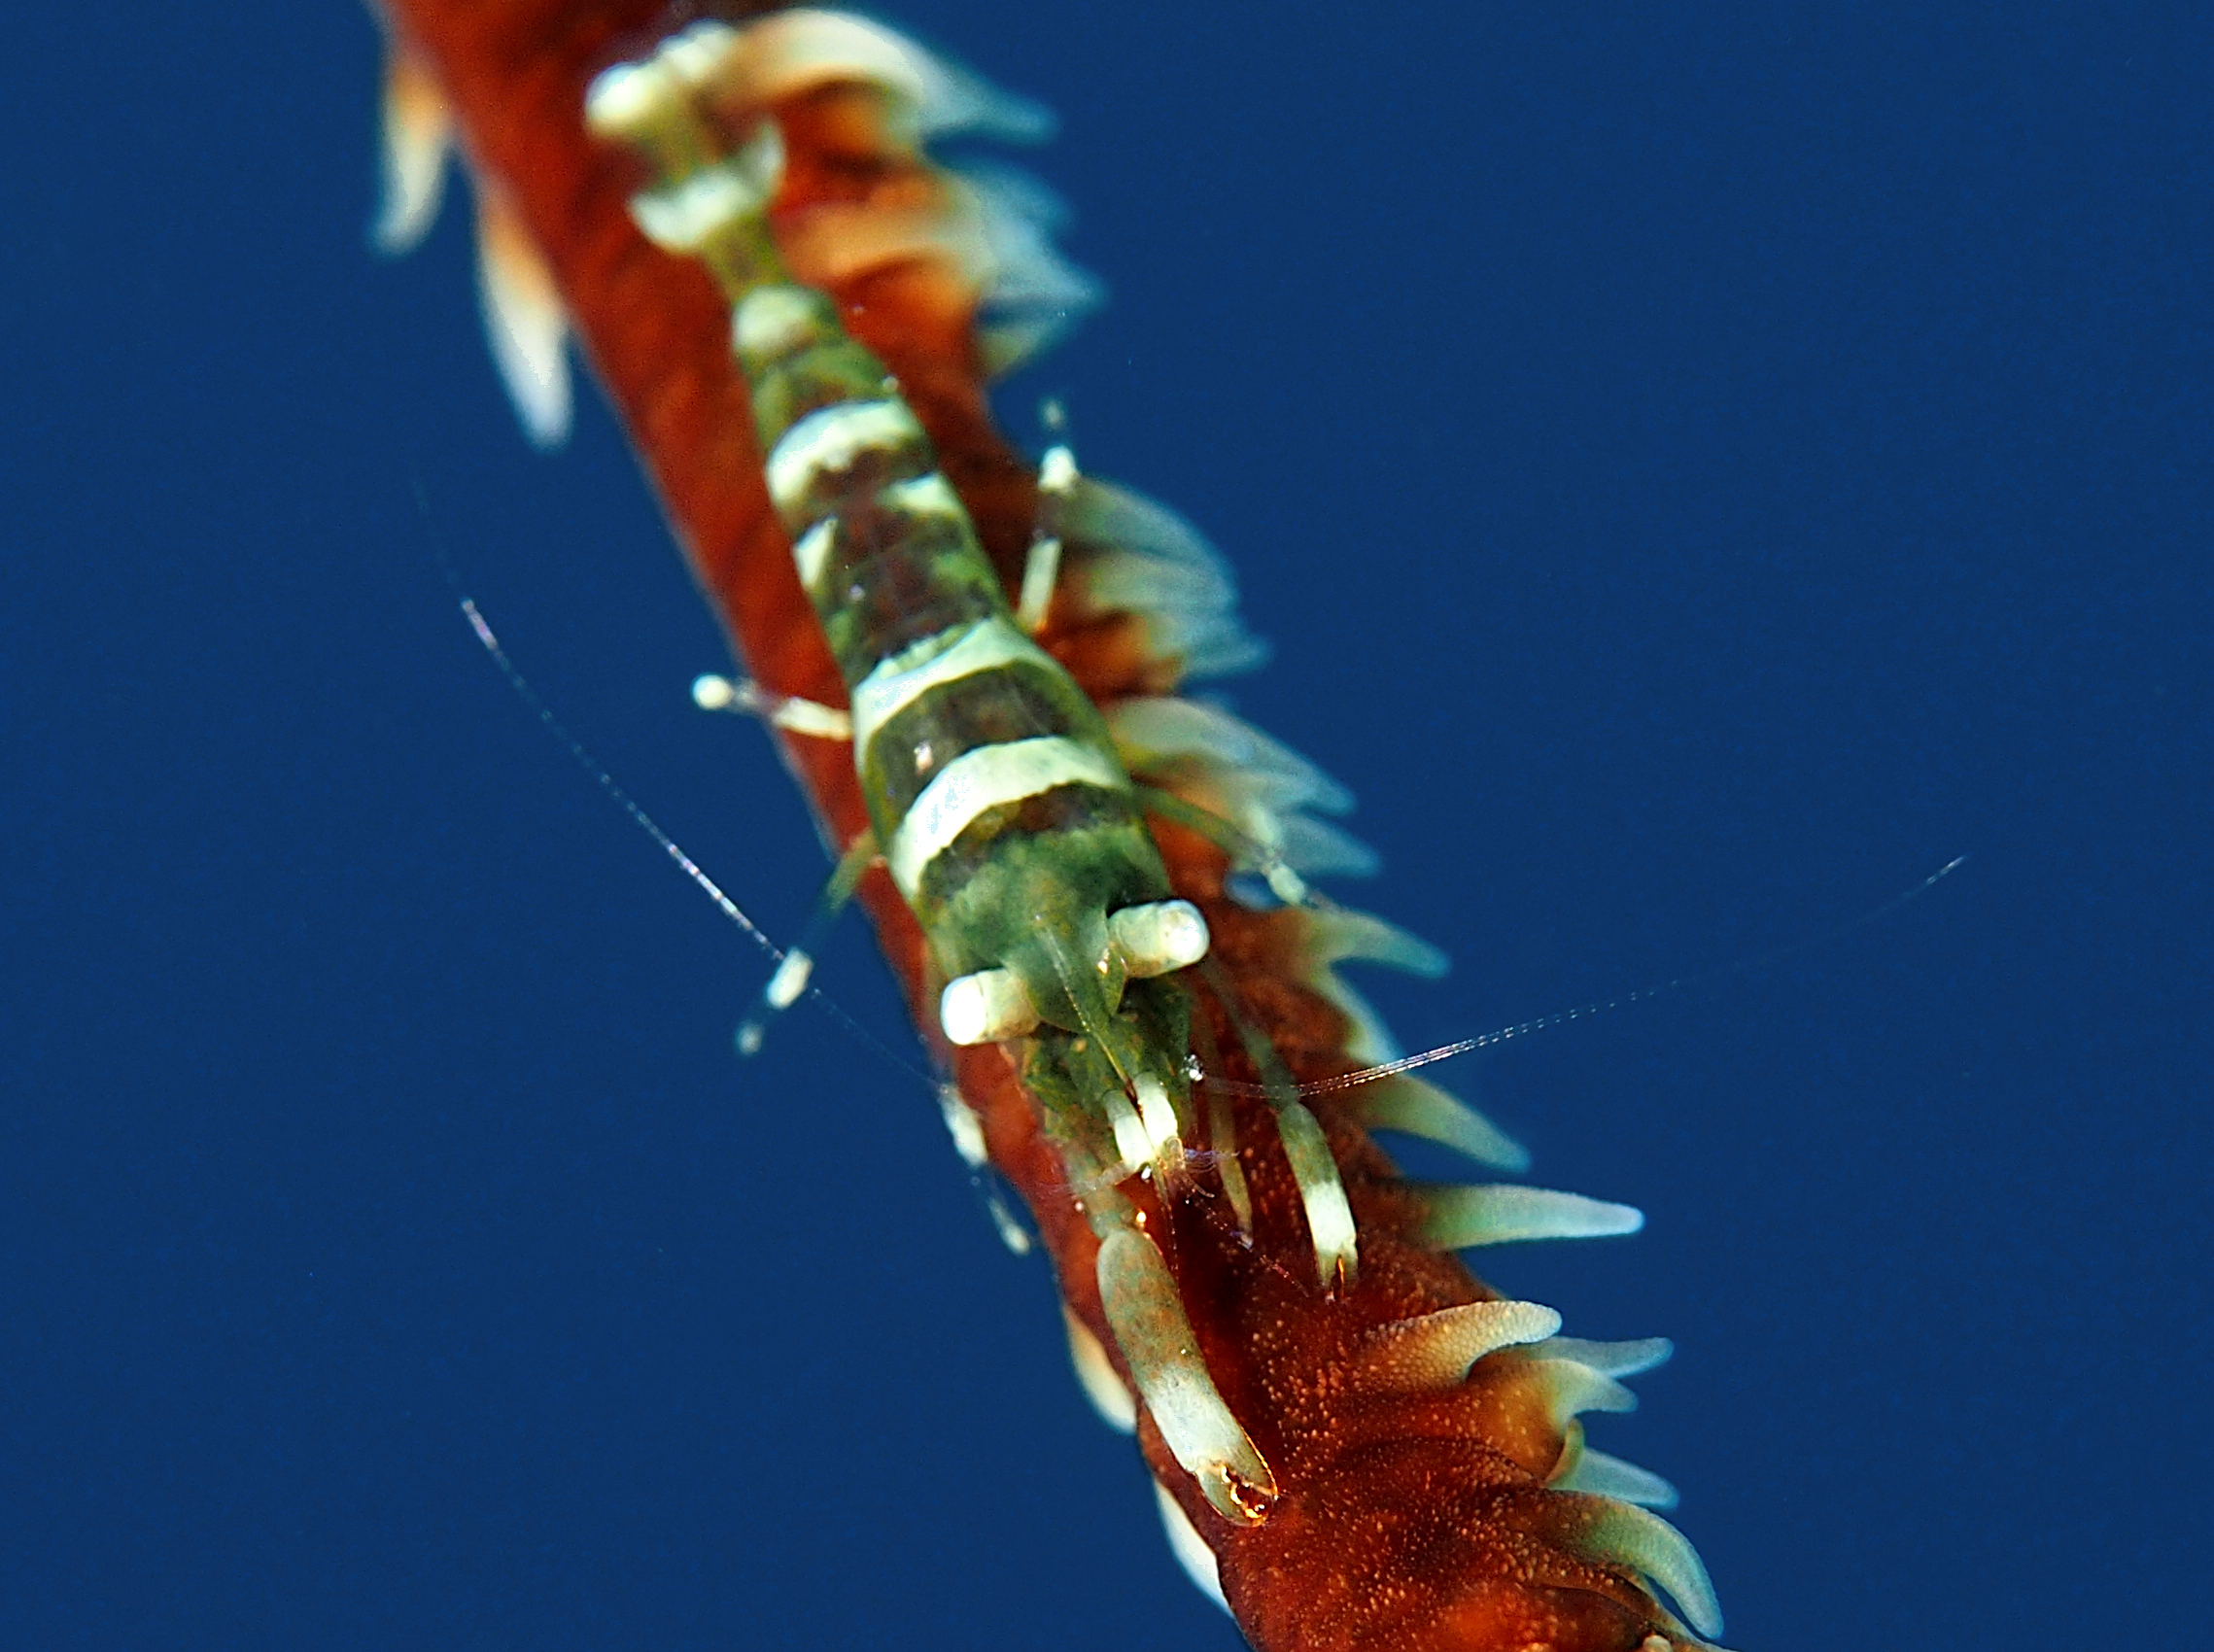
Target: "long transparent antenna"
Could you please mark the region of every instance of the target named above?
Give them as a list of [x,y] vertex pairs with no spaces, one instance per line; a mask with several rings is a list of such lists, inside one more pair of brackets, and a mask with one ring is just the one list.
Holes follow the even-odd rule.
[[[1295,1093],[1302,1097],[1344,1091],[1570,1022],[1768,965],[1836,940],[1879,920],[1920,896],[1969,859],[1965,854],[1955,857],[1917,884],[1853,918],[1788,944],[1711,969],[1591,1002],[1338,1076],[1298,1084]],[[1213,1090],[1273,1100],[1282,1094],[1281,1088],[1193,1073],[1194,1081]]]

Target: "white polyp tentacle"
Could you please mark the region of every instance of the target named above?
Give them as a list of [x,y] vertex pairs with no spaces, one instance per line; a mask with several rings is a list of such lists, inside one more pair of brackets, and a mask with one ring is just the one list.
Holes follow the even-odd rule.
[[1577,1497],[1592,1512],[1579,1528],[1563,1533],[1568,1547],[1592,1559],[1628,1567],[1651,1581],[1672,1598],[1692,1629],[1709,1640],[1723,1633],[1722,1615],[1704,1566],[1689,1541],[1668,1522],[1643,1508],[1614,1498],[1584,1494]]
[[1575,1361],[1539,1359],[1529,1367],[1539,1375],[1555,1428],[1565,1428],[1571,1419],[1591,1411],[1622,1413],[1634,1410],[1638,1403],[1634,1394],[1615,1380]]
[[1555,1336],[1532,1351],[1542,1358],[1572,1360],[1610,1377],[1634,1376],[1654,1369],[1668,1360],[1674,1353],[1674,1345],[1666,1336],[1614,1341],[1593,1341],[1577,1338]]
[[490,192],[479,195],[477,210],[479,292],[488,340],[504,385],[528,438],[538,448],[553,448],[565,441],[571,419],[571,392],[567,358],[570,322],[553,276],[526,224],[502,194]]
[[1277,1106],[1275,1116],[1278,1132],[1301,1197],[1320,1284],[1327,1291],[1352,1285],[1358,1269],[1358,1235],[1341,1175],[1318,1120],[1304,1105],[1292,1099]]
[[382,153],[384,183],[383,201],[370,236],[377,250],[388,255],[401,255],[419,245],[436,220],[443,192],[446,161],[454,147],[453,115],[442,88],[429,67],[405,49],[396,46],[390,52],[385,86]]
[[1064,1305],[1062,1310],[1072,1363],[1080,1387],[1105,1424],[1120,1433],[1132,1434],[1136,1431],[1136,1398],[1116,1370],[1101,1342],[1079,1318]]
[[1266,658],[1266,648],[1243,630],[1235,612],[1235,584],[1222,559],[1195,528],[1160,502],[1085,475],[1073,487],[1058,527],[1066,541],[1087,548],[1076,589],[1085,605],[1095,610],[1125,610],[1143,619],[1157,654],[1181,662],[1187,676],[1221,675],[1251,669]]
[[1643,1214],[1632,1207],[1565,1192],[1514,1185],[1408,1185],[1425,1206],[1425,1215],[1413,1233],[1420,1242],[1440,1251],[1531,1240],[1604,1237],[1637,1232],[1643,1225]]
[[1428,1140],[1503,1170],[1517,1172],[1528,1169],[1531,1154],[1487,1119],[1455,1096],[1410,1075],[1397,1074],[1348,1090],[1349,1103],[1367,1128],[1397,1131]]
[[1439,1310],[1410,1319],[1391,1322],[1368,1333],[1359,1366],[1366,1379],[1387,1390],[1409,1392],[1453,1387],[1463,1382],[1476,1361],[1504,1348],[1539,1343],[1559,1329],[1559,1312],[1540,1304],[1510,1300],[1493,1300]]
[[1201,1358],[1173,1276],[1152,1239],[1134,1226],[1115,1226],[1103,1236],[1095,1266],[1102,1307],[1143,1402],[1175,1461],[1195,1479],[1210,1505],[1226,1518],[1241,1525],[1259,1525],[1279,1493],[1274,1474],[1218,1392]]
[[1198,1590],[1227,1613],[1229,1609],[1221,1585],[1219,1561],[1167,1489],[1155,1481],[1154,1490],[1164,1532],[1171,1553]]
[[1553,1490],[1590,1493],[1646,1508],[1661,1509],[1674,1507],[1679,1499],[1676,1487],[1660,1475],[1607,1453],[1583,1446],[1548,1478],[1547,1484]]
[[957,1084],[949,1081],[940,1083],[937,1089],[942,1115],[958,1155],[969,1171],[980,1171],[988,1163],[989,1151],[981,1117],[961,1093]]

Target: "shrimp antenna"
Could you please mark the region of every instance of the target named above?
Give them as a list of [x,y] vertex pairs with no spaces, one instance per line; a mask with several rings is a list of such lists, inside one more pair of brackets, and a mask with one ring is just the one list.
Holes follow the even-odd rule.
[[[779,965],[788,955],[620,784],[588,747],[561,721],[511,658],[469,593],[465,588],[434,533],[431,540],[435,560],[475,637],[508,684],[544,728],[595,783],[732,922]],[[805,993],[884,1061],[935,1092],[936,1083],[899,1055],[826,994],[812,984]],[[430,516],[428,499],[419,479],[411,478],[416,499],[428,525]]]
[[512,661],[472,598],[465,592],[458,595],[459,606],[482,647],[543,726],[604,791],[718,908],[722,913],[777,961],[780,963],[786,954],[621,786],[581,741],[558,718]]
[[[1329,1079],[1298,1084],[1296,1092],[1302,1097],[1340,1092],[1482,1050],[1559,1025],[1766,966],[1834,941],[1884,918],[1936,884],[1970,858],[1965,854],[1955,856],[1920,881],[1855,917],[1789,943],[1716,967],[1546,1015]],[[1210,1089],[1262,1098],[1282,1094],[1280,1089],[1204,1075],[1194,1069],[1193,1077]]]

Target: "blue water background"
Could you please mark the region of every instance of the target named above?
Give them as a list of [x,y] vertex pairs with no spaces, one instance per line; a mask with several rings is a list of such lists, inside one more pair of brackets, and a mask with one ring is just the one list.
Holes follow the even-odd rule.
[[[1041,395],[1065,397],[1084,463],[1171,499],[1221,542],[1277,656],[1235,702],[1355,787],[1386,876],[1342,891],[1452,948],[1442,983],[1368,983],[1410,1046],[1477,1032],[1818,935],[1967,853],[1966,866],[1906,910],[1790,959],[1534,1038],[1449,1076],[1534,1148],[1539,1181],[1643,1206],[1643,1236],[1487,1257],[1484,1272],[1592,1336],[1675,1335],[1681,1353],[1594,1442],[1674,1477],[1742,1648],[2169,1646],[2201,1619],[2208,1558],[2209,407],[2214,133],[2203,9],[2123,5],[911,5],[901,19],[1064,117],[1037,166],[1078,209],[1068,242],[1114,300],[1006,398],[1026,443]],[[727,1037],[764,964],[535,727],[460,622],[432,547],[442,544],[538,686],[630,789],[770,928],[791,934],[824,867],[797,799],[755,730],[686,705],[719,642],[610,419],[588,392],[567,453],[526,448],[480,345],[462,212],[404,264],[368,254],[377,34],[357,8],[30,8],[7,60],[0,679],[0,1645],[24,1648],[1228,1648],[1231,1630],[1173,1570],[1131,1448],[1091,1420],[1068,1376],[1046,1269],[1002,1251],[921,1089],[815,1012],[744,1067]],[[858,925],[829,959],[829,989],[904,1055],[915,1048]]]

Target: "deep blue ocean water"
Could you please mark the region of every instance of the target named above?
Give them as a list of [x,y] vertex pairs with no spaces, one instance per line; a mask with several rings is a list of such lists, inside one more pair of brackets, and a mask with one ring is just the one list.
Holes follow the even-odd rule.
[[[1443,1075],[1534,1147],[1538,1181],[1642,1205],[1638,1238],[1497,1254],[1482,1271],[1593,1336],[1675,1335],[1680,1352],[1593,1441],[1672,1476],[1742,1648],[2165,1647],[2199,1632],[2208,1551],[2209,606],[2214,138],[2207,18],[2178,5],[1039,5],[914,3],[896,18],[1062,114],[1060,138],[1030,161],[1077,209],[1067,243],[1114,298],[1004,399],[1019,437],[1061,396],[1085,465],[1174,501],[1224,547],[1276,663],[1229,686],[1239,707],[1353,785],[1386,876],[1339,890],[1452,948],[1444,982],[1367,981],[1410,1046],[1467,1035],[1823,934],[1967,853],[1962,869],[1900,912],[1790,958],[1535,1037]],[[634,794],[770,928],[792,934],[823,867],[797,799],[755,730],[689,709],[689,677],[723,661],[622,438],[589,393],[568,452],[528,450],[480,345],[462,211],[403,264],[369,256],[377,31],[341,5],[33,10],[8,74],[0,735],[0,1644],[13,1648],[1219,1648],[1235,1638],[1169,1562],[1132,1449],[1092,1421],[1068,1375],[1046,1269],[1002,1251],[923,1091],[819,1013],[796,1014],[750,1066],[727,1043],[764,964],[542,735],[468,637],[436,562],[442,546],[536,685]],[[858,924],[828,964],[835,996],[904,1056],[915,1048]]]

